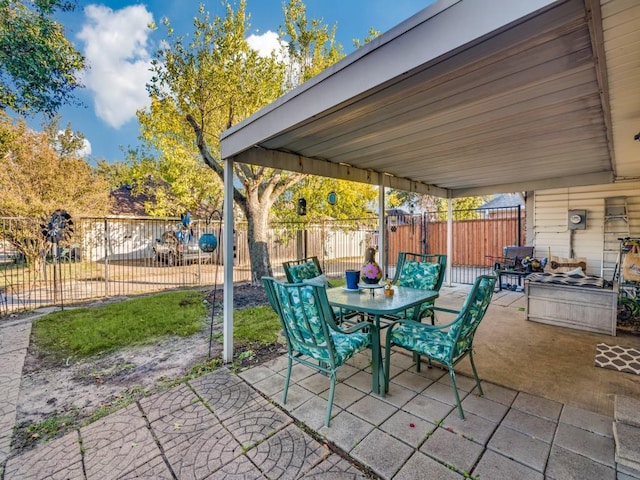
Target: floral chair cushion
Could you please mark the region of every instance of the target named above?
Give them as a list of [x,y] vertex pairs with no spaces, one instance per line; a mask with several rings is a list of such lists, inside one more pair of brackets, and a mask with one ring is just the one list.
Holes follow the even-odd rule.
[[452,346],[451,339],[446,331],[427,331],[418,325],[413,325],[409,323],[405,323],[400,325],[392,331],[392,342],[396,345],[421,354],[448,365]]
[[428,262],[421,262],[410,260],[406,260],[402,266],[402,270],[398,279],[398,285],[403,286],[428,290],[434,289],[437,283],[440,272],[440,264]]
[[333,339],[335,350],[335,361],[337,366],[342,365],[350,358],[358,352],[368,347],[370,342],[370,333],[357,332],[348,334],[337,332],[332,330],[330,333]]
[[287,326],[287,333],[296,350],[315,359],[329,363],[330,352],[326,345],[329,341],[334,351],[334,359],[336,366],[341,365],[359,351],[369,346],[370,338],[369,333],[358,332],[347,334],[327,328],[330,337],[326,337],[318,306],[311,286],[293,290],[280,289],[279,295],[283,308],[282,317]]
[[305,280],[311,279],[319,276],[321,273],[318,269],[316,264],[312,261],[308,261],[297,265],[291,266],[289,269],[294,283],[299,283]]

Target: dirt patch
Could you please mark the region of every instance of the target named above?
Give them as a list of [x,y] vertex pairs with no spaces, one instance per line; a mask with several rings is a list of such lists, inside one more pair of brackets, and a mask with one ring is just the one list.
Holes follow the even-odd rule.
[[[29,347],[25,361],[17,412],[17,426],[12,447],[16,450],[28,448],[43,437],[43,433],[35,431],[29,426],[57,416],[56,426],[58,435],[88,419],[99,410],[112,408],[170,386],[175,380],[190,374],[194,366],[202,367],[210,358],[221,359],[222,346],[216,341],[212,342],[210,353],[209,335],[212,303],[214,308],[213,338],[218,338],[222,332],[222,289],[205,293],[209,303],[208,319],[202,331],[189,337],[177,337],[161,340],[152,345],[134,347],[80,361],[68,360],[61,363],[39,352],[33,344]],[[261,347],[251,346],[235,349],[236,368],[243,368],[263,362],[283,353],[283,345],[277,343]],[[268,304],[263,287],[249,284],[234,285],[234,306],[239,309]],[[253,355],[241,354],[250,349]]]

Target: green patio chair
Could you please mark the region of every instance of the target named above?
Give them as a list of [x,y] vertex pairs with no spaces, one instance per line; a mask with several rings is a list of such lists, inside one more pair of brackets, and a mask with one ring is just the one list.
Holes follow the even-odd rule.
[[[315,283],[322,284],[329,288],[334,288],[334,286],[326,277],[322,270],[318,258],[315,256],[305,258],[286,262],[283,263],[284,273],[289,283],[307,283],[311,282]],[[356,312],[344,311],[339,308],[334,308],[333,311],[340,324],[346,320],[352,320],[357,314]]]
[[283,264],[284,273],[289,283],[300,283],[305,281],[316,281],[320,283],[324,283],[327,287],[334,287],[327,279],[323,272],[318,259],[316,256],[306,258],[285,262]]
[[299,362],[328,376],[330,380],[330,389],[325,424],[329,426],[337,376],[337,369],[353,356],[371,345],[371,329],[376,327],[364,322],[343,330],[335,322],[333,312],[328,302],[325,287],[316,284],[284,283],[269,277],[262,278],[270,304],[279,316],[287,342],[287,350],[288,366],[283,395],[283,404],[286,402],[293,361]]
[[[438,254],[422,254],[407,252],[399,252],[395,275],[391,283],[397,285],[430,290],[439,291],[444,281],[447,259],[446,255]],[[404,312],[402,318],[408,319],[412,319],[420,321],[424,318],[429,317],[432,325],[435,324],[435,316],[433,308],[434,302],[427,302],[421,305],[417,313],[414,308]]]
[[[457,313],[455,320],[448,324],[440,326],[430,325],[411,320],[399,320],[391,323],[388,329],[386,339],[385,374],[385,389],[388,390],[391,349],[394,346],[401,347],[414,353],[428,358],[430,367],[434,360],[448,369],[452,386],[460,418],[465,419],[456,384],[454,366],[468,354],[479,393],[482,397],[483,392],[473,359],[473,341],[475,332],[489,305],[496,282],[496,276],[483,275],[476,278],[475,282],[460,311],[432,307],[436,310],[452,313]],[[416,370],[420,371],[420,359],[416,363]]]

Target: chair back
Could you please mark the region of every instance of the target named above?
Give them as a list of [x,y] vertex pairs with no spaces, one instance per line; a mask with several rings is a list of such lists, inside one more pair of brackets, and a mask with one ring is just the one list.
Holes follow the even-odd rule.
[[335,325],[332,311],[327,298],[325,288],[319,285],[294,283],[283,283],[271,277],[263,277],[263,281],[269,302],[279,316],[287,342],[290,353],[297,352],[325,362],[334,368],[335,348],[333,338],[330,333],[330,325]]
[[288,282],[291,283],[297,283],[317,277],[323,274],[322,270],[317,257],[316,256],[285,262],[283,264],[284,272]]
[[446,255],[438,254],[422,254],[407,252],[399,252],[396,270],[393,281],[394,284],[408,287],[439,291],[444,281],[447,259]]
[[484,316],[489,305],[493,294],[496,281],[496,277],[491,275],[483,275],[476,278],[475,282],[462,307],[457,317],[451,324],[448,332],[451,348],[450,356],[454,360],[460,357],[470,350],[472,346],[474,335],[480,322]]

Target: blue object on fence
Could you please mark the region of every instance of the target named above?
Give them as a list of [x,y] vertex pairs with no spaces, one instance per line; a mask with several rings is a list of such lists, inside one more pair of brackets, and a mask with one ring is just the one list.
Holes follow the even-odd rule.
[[198,243],[199,247],[202,251],[206,253],[210,253],[214,251],[217,247],[218,243],[216,236],[212,233],[205,233],[201,235]]

